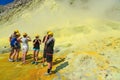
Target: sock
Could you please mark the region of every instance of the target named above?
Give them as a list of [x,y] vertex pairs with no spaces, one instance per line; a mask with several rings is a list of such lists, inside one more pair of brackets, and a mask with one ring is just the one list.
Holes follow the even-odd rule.
[[50,73],[50,69],[48,69],[47,72]]

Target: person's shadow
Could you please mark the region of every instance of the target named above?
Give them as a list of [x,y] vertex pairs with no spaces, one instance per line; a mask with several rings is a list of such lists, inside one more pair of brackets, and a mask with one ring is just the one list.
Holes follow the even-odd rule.
[[56,58],[54,62],[53,61],[53,65],[59,64],[60,63],[66,60],[64,59],[66,58]]
[[28,54],[26,57],[27,61],[28,60],[33,58],[32,55],[33,54]]
[[65,62],[56,67],[56,69],[52,72],[55,73],[64,68],[68,66],[69,65],[68,62],[69,61]]

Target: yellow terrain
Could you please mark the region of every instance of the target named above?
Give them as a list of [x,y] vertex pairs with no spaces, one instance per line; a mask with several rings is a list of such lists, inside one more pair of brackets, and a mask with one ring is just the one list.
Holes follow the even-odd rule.
[[[0,80],[120,80],[120,26],[119,5],[119,0],[108,0],[110,1],[100,0],[99,2],[96,0],[90,0],[92,1],[86,0],[34,0],[31,5],[27,5],[24,7],[20,7],[16,9],[16,8],[9,12],[14,15],[7,20],[6,19],[7,17],[4,19],[0,21]],[[43,43],[41,46],[41,50],[39,54],[39,63],[40,64],[36,65],[31,64],[32,58],[32,42],[29,43],[30,47],[27,57],[27,64],[23,65],[22,65],[20,60],[20,62],[10,62],[8,61],[8,57],[10,50],[10,48],[8,40],[9,35],[13,33],[17,28],[21,34],[25,31],[32,39],[33,41],[35,33],[40,34],[40,36],[41,40],[48,30],[49,30],[53,31],[55,39],[55,50],[53,64],[53,71],[51,75],[47,76],[44,75],[47,69],[47,66],[42,67],[42,63]],[[20,59],[22,53],[20,51]]]

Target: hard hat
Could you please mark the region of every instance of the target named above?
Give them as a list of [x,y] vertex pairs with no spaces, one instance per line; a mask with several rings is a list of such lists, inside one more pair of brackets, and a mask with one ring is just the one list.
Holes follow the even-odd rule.
[[18,33],[20,31],[18,30],[14,30],[15,33]]
[[53,32],[49,32],[48,35],[53,35]]
[[15,34],[18,36],[20,36],[20,33],[18,32]]
[[39,37],[38,33],[37,35],[36,33],[35,37]]
[[23,33],[23,36],[27,36],[27,33]]
[[52,31],[49,31],[51,30],[47,31],[47,34]]

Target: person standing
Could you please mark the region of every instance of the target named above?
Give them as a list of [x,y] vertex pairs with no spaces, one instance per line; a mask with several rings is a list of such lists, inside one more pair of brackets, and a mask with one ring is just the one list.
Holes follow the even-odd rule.
[[20,35],[21,36],[19,32],[19,37],[17,39],[18,44],[16,57],[16,62],[19,62],[20,58],[19,60],[19,53],[21,49],[21,43],[20,45],[21,41]]
[[28,33],[23,33],[23,37],[21,38],[22,46],[22,63],[25,64],[26,62],[26,58],[28,51],[29,47],[28,42],[32,40],[31,39],[27,34]]
[[20,47],[19,36],[20,38],[20,33],[16,33],[16,35],[13,39],[12,37],[11,44],[12,48],[13,46],[13,52],[12,56],[11,56],[13,61],[11,62],[16,61],[18,62],[19,53]]
[[49,32],[52,32],[50,31],[47,31],[47,33],[44,37],[42,41],[43,44],[44,42],[44,46],[43,57],[43,67],[45,65],[46,57],[46,43],[49,38],[48,35]]
[[53,33],[51,32],[49,32],[48,35],[49,38],[46,43],[46,60],[48,64],[48,66],[47,73],[45,74],[49,75],[51,73],[52,67],[53,56],[54,50],[55,38],[54,40]]
[[41,39],[40,41],[39,36],[38,33],[35,37],[35,39],[33,41],[33,51],[34,49],[33,54],[33,59],[32,64],[36,64],[37,66],[38,62],[38,56],[40,49]]
[[11,40],[16,37],[16,33],[20,33],[19,32],[18,30],[14,30],[14,33],[10,35],[9,40],[11,48],[11,50],[9,56],[8,61],[12,62],[13,61],[12,58],[11,58],[14,52],[14,48],[12,44],[11,46]]

